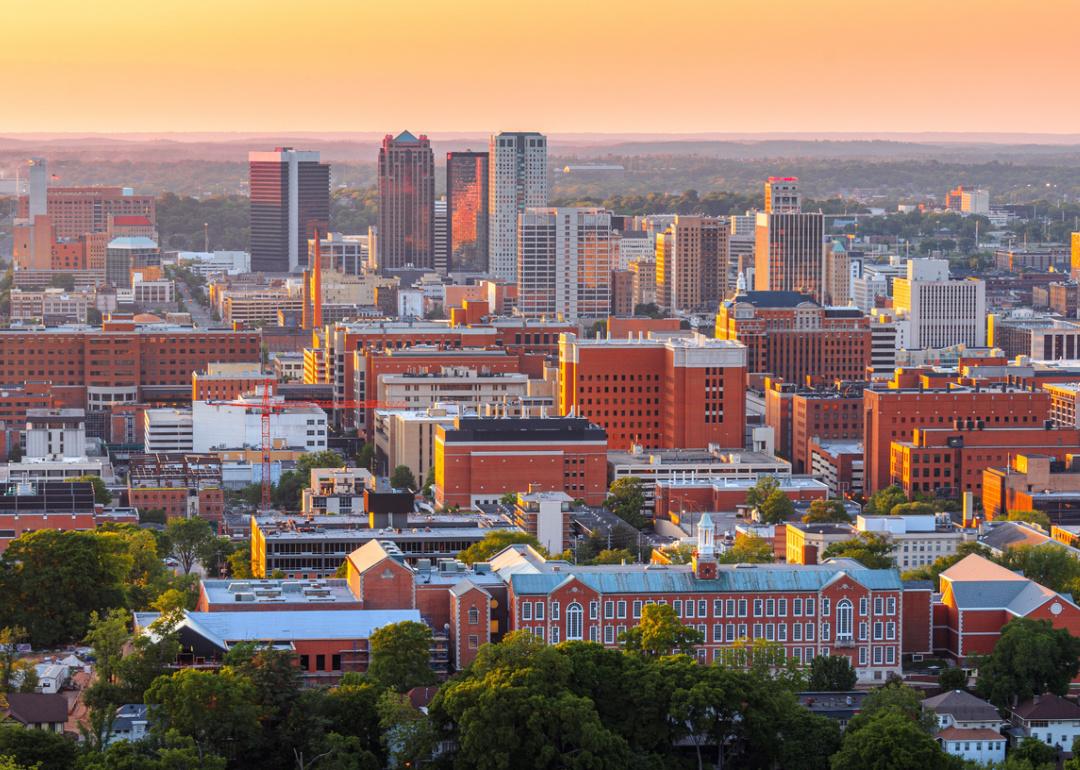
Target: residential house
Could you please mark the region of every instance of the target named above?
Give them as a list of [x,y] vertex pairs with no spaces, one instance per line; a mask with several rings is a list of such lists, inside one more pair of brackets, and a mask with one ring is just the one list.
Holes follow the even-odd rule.
[[939,730],[935,737],[946,752],[964,760],[985,764],[992,762],[1004,762],[1007,738],[1000,732],[1005,723],[994,706],[963,690],[953,690],[922,700],[923,711],[932,711],[937,717]]
[[1017,743],[1028,737],[1037,739],[1050,746],[1065,751],[1071,750],[1074,738],[1080,736],[1080,705],[1063,697],[1052,694],[1043,694],[1018,705],[1010,711],[1013,739]]
[[26,728],[62,733],[68,717],[68,702],[62,695],[56,694],[11,692],[6,695],[7,705],[0,713]]

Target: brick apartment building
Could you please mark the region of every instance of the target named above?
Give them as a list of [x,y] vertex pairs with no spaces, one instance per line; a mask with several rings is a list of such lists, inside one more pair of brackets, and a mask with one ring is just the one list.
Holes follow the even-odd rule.
[[1050,416],[1050,396],[1044,391],[1023,390],[1003,385],[992,390],[978,387],[955,386],[945,389],[898,387],[886,389],[866,389],[863,394],[864,410],[865,491],[868,495],[891,484],[891,449],[893,441],[910,441],[918,428],[944,428],[955,425],[956,420],[981,420],[986,428],[1010,427],[1042,429]]
[[607,437],[604,430],[583,417],[509,418],[457,417],[452,428],[436,426],[435,443],[435,503],[442,507],[456,505],[466,508],[479,504],[497,502],[504,494],[534,491],[562,491],[574,499],[581,498],[591,505],[601,505],[607,493]]
[[869,318],[857,308],[827,308],[820,305],[810,296],[789,291],[749,291],[720,303],[716,319],[715,335],[717,340],[735,340],[747,346],[747,371],[756,387],[760,387],[761,378],[767,374],[798,385],[828,383],[837,380],[863,380],[872,357],[872,332]]
[[1080,525],[1080,450],[1058,458],[1044,454],[1021,452],[1011,453],[1007,463],[983,470],[982,487],[983,512],[988,519],[1006,518],[1010,511],[1038,510],[1047,514],[1054,525]]
[[223,521],[224,501],[221,460],[215,455],[187,454],[137,454],[130,458],[128,486],[128,503],[144,511],[155,509],[163,511],[167,519],[184,518],[196,515],[218,526]]
[[209,362],[257,361],[261,357],[259,331],[240,332],[151,325],[140,326],[130,320],[109,319],[98,329],[51,328],[44,330],[12,329],[0,330],[0,382],[22,383],[32,381],[50,383],[53,401],[68,406],[99,410],[111,404],[154,400],[153,389],[165,386],[189,392],[192,372],[205,370]]
[[862,383],[837,383],[831,388],[801,388],[794,384],[768,378],[765,382],[765,422],[773,431],[777,453],[792,462],[792,471],[798,474],[811,472],[811,445],[814,440],[861,440],[863,435],[863,412]]
[[708,339],[701,335],[662,338],[584,339],[568,334],[562,337],[559,354],[560,376],[558,407],[561,414],[587,417],[606,431],[611,449],[625,450],[636,444],[648,448],[669,448],[740,447],[744,446],[746,348],[735,342]]

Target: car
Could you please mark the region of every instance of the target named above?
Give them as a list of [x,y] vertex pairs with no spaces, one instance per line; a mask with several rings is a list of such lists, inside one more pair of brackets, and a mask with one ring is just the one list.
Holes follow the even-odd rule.
[[163,559],[163,562],[166,566],[175,568],[180,566],[180,562],[176,559],[171,557],[166,557],[168,558]]

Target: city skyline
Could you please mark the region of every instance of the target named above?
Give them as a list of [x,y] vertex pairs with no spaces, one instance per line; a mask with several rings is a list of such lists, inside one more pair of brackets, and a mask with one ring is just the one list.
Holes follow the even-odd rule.
[[[307,5],[303,17],[286,3],[234,4],[225,9],[205,1],[159,4],[152,13],[128,0],[113,0],[109,14],[65,0],[5,13],[9,28],[21,30],[0,54],[0,83],[16,105],[4,128],[13,131],[116,131],[379,130],[388,122],[417,126],[428,133],[527,128],[554,133],[618,130],[639,132],[920,131],[1074,132],[1080,124],[1080,105],[1066,98],[1077,57],[1070,34],[1080,23],[1080,6],[1059,0],[1042,3],[1038,14],[1027,13],[1018,2],[936,4],[923,0],[893,6],[828,0],[812,5],[790,2],[709,4],[695,0],[665,9],[665,17],[687,19],[677,33],[659,34],[654,9],[638,0],[617,7],[607,2],[578,7],[561,0],[527,19],[489,0],[471,0],[450,6],[422,2],[403,9],[325,0]],[[641,93],[661,93],[692,110],[643,109],[639,99],[595,98],[598,93],[616,94],[624,86]],[[108,82],[120,73],[139,99],[104,100],[84,82]],[[1024,110],[992,110],[989,93],[1023,93]],[[299,92],[312,104],[334,104],[333,110],[297,111],[295,101],[279,99],[282,90]],[[354,33],[363,36],[366,66],[354,65],[353,47],[341,44]],[[970,77],[960,81],[951,75],[948,59],[968,60]],[[724,99],[696,99],[702,78],[714,83]],[[283,44],[304,56],[280,56]],[[403,44],[423,54],[402,57]],[[450,78],[438,74],[453,61]]]

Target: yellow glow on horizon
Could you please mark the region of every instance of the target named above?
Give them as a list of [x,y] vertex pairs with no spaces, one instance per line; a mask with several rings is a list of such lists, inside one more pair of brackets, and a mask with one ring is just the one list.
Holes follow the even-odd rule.
[[1080,105],[1074,80],[1080,64],[1080,4],[1074,0],[893,0],[675,0],[670,2],[561,0],[528,4],[481,0],[435,1],[313,0],[301,3],[278,0],[43,0],[20,4],[9,0],[0,11],[0,25],[7,33],[0,49],[0,93],[5,102],[0,134],[23,131],[381,131],[403,126],[427,132],[533,129],[554,132],[945,131],[1080,132]]

